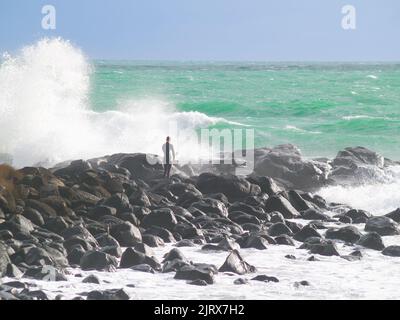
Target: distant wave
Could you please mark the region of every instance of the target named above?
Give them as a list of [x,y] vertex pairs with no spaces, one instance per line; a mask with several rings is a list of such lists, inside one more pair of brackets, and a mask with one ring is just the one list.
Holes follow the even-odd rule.
[[285,128],[285,130],[294,131],[301,133],[308,134],[321,134],[321,132],[319,131],[310,131],[302,129],[292,125],[286,125]]
[[[97,112],[93,111],[88,101],[92,68],[83,53],[66,40],[58,39],[44,39],[33,45],[23,48],[17,56],[6,56],[0,67],[0,153],[12,154],[16,167],[41,163],[50,165],[65,160],[95,157],[118,152],[149,152],[158,154],[166,135],[171,134],[171,124],[176,123],[179,134],[179,150],[182,155],[193,153],[193,144],[198,142],[191,133],[197,128],[203,128],[220,122],[241,125],[221,118],[215,118],[199,112],[177,112],[173,104],[161,99],[127,100],[116,106],[109,106],[116,111]],[[176,136],[172,135],[176,142]]]
[[365,77],[372,79],[378,79],[378,77],[374,75],[368,75]]

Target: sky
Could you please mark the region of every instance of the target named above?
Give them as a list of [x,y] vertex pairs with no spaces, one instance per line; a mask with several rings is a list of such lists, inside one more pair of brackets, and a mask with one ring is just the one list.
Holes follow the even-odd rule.
[[[13,52],[44,37],[61,37],[69,40],[93,59],[130,60],[247,61],[400,61],[400,0],[190,0],[7,0],[0,0],[0,52]],[[46,30],[42,29],[42,9],[43,5],[53,5],[56,10],[56,30]],[[353,5],[356,9],[356,30],[344,30],[341,24],[343,16],[341,8],[345,5]]]

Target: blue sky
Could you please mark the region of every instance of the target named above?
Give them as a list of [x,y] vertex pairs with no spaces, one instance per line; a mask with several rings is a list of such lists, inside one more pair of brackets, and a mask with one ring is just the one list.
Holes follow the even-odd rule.
[[[0,51],[14,51],[43,37],[60,36],[71,41],[78,46],[89,56],[95,59],[177,60],[318,61],[400,61],[400,0],[394,0],[193,0],[0,0]],[[55,5],[57,12],[57,28],[54,32],[41,29],[42,6],[47,4]],[[341,8],[347,4],[355,5],[357,12],[357,29],[349,31],[341,29]]]

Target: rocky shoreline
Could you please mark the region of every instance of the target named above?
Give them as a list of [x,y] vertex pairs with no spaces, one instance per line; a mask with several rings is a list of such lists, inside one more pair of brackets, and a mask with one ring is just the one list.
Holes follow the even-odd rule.
[[[335,159],[305,159],[297,148],[291,145],[255,150],[254,173],[245,177],[230,174],[235,168],[229,165],[176,166],[170,180],[162,179],[162,165],[149,165],[144,154],[119,154],[86,161],[80,160],[48,169],[37,167],[27,167],[10,174],[12,185],[2,189],[0,196],[0,277],[13,280],[0,283],[0,299],[9,300],[24,299],[50,299],[47,293],[30,285],[29,280],[68,282],[68,270],[72,268],[84,271],[114,272],[121,269],[152,274],[171,273],[176,281],[186,281],[188,285],[212,286],[222,274],[238,275],[231,281],[236,285],[245,285],[250,281],[273,283],[280,282],[279,278],[257,272],[258,265],[249,264],[240,252],[245,249],[266,250],[272,246],[295,246],[308,252],[310,262],[326,257],[337,256],[351,262],[363,259],[363,250],[381,251],[382,256],[400,257],[400,246],[384,244],[384,237],[399,235],[400,209],[381,216],[342,204],[329,203],[313,192],[326,185],[367,183],[371,181],[385,182],[387,175],[386,169],[399,164],[365,148],[348,148],[338,153]],[[98,276],[90,275],[83,278],[82,282],[98,285],[98,289],[76,295],[75,299],[102,300],[131,299],[125,288],[103,289]],[[191,262],[181,251],[186,247],[198,247],[209,256],[209,263]],[[167,244],[175,246],[161,259],[156,257],[153,251]],[[215,252],[226,252],[226,261],[220,265],[212,264]],[[344,243],[351,248],[351,253],[343,255],[337,243]],[[308,286],[307,281],[298,281],[297,286]],[[297,257],[287,256],[288,261]]]

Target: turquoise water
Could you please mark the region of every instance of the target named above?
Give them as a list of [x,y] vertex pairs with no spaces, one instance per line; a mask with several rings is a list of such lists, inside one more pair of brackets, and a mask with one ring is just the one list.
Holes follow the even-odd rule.
[[[106,62],[99,61],[94,64],[94,75],[92,79],[91,104],[96,111],[103,111],[113,109],[125,100],[156,98],[174,105],[177,111],[197,111],[213,117],[221,117],[254,128],[258,147],[275,145],[289,142],[299,146],[306,156],[332,156],[343,147],[359,145],[369,147],[389,157],[400,159],[400,64],[309,64],[217,63]],[[213,128],[240,127],[227,123],[217,123]]]

